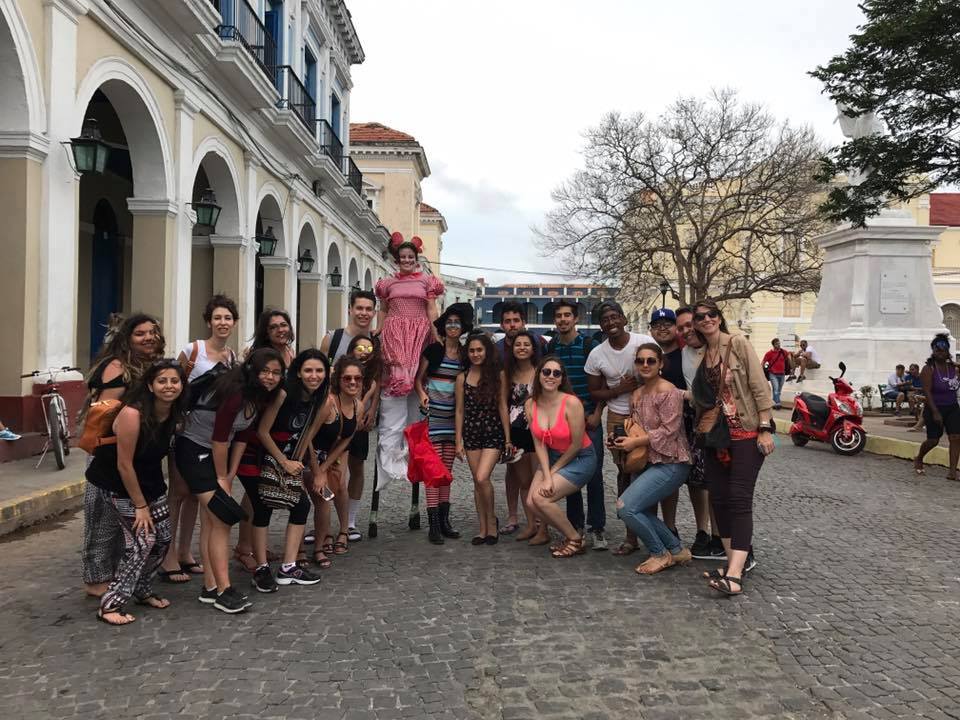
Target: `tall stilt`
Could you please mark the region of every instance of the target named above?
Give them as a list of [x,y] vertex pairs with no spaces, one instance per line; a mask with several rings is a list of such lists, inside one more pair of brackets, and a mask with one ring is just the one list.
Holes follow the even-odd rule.
[[421,526],[420,520],[419,507],[420,483],[412,483],[410,512],[409,513],[408,526],[410,530],[419,530]]
[[373,539],[377,537],[378,530],[377,526],[379,502],[378,467],[379,463],[375,461],[374,466],[374,476],[372,497],[367,538]]

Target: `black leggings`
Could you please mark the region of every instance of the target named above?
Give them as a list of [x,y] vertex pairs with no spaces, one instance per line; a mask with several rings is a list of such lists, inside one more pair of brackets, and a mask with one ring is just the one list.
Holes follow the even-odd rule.
[[719,536],[731,539],[731,549],[749,551],[751,547],[753,524],[752,510],[754,491],[760,469],[765,458],[758,448],[756,439],[732,440],[729,450],[730,462],[725,464],[718,461],[715,449],[704,450],[704,473],[709,486],[711,504],[717,520]]
[[[269,527],[273,510],[262,502],[258,489],[260,481],[259,477],[247,477],[241,476],[240,479],[253,508],[252,526],[260,528]],[[311,505],[309,497],[305,491],[301,490],[300,497],[297,503],[289,512],[289,525],[306,525]]]

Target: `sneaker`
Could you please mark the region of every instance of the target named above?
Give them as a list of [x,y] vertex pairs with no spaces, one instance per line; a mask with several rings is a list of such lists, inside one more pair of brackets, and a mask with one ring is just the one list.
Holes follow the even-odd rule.
[[214,604],[217,598],[218,592],[216,587],[210,589],[204,588],[200,594],[198,598],[199,602],[206,604]]
[[747,559],[744,566],[744,572],[749,572],[753,570],[758,564],[752,550],[748,554]]
[[593,537],[592,544],[593,551],[604,551],[608,550],[608,541],[603,530],[596,530],[592,532]]
[[289,585],[293,584],[304,585],[313,585],[321,582],[321,576],[308,568],[295,566],[289,570],[285,570],[281,567],[277,573],[276,582],[280,585]]
[[243,612],[251,605],[244,597],[244,596],[231,586],[217,596],[213,606],[217,609],[228,614],[235,614]]
[[362,534],[355,526],[350,526],[347,531],[348,541],[352,543],[358,542],[362,540]]
[[278,585],[274,577],[272,572],[268,566],[260,566],[254,573],[251,583],[258,592],[265,593],[271,593],[278,591]]
[[21,436],[12,432],[12,431],[6,428],[0,432],[0,440],[10,441],[14,441],[19,440]]
[[704,559],[719,560],[726,560],[726,553],[722,543],[719,537],[711,537],[706,553],[707,557]]
[[713,556],[709,554],[711,538],[708,532],[698,530],[696,534],[695,539],[690,549],[693,558],[698,559],[713,559]]
[[315,531],[311,530],[306,532],[303,540],[303,544],[308,545],[315,544]]

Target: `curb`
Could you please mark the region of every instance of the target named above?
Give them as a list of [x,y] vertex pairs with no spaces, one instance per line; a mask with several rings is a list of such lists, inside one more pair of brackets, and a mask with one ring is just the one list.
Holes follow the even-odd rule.
[[[865,451],[874,454],[888,456],[912,461],[916,456],[921,443],[912,441],[873,435],[868,433]],[[949,467],[949,459],[948,448],[939,445],[927,453],[924,459],[924,465],[935,465]],[[789,437],[789,423],[782,423],[777,422],[777,434]]]
[[16,497],[0,504],[0,537],[53,516],[81,507],[85,488],[86,480],[82,478],[79,480],[67,481],[44,489]]

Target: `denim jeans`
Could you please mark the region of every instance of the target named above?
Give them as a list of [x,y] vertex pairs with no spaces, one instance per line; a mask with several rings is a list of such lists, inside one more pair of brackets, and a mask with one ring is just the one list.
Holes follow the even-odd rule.
[[781,391],[783,387],[785,375],[770,373],[769,378],[772,390],[773,401],[774,405],[781,405]]
[[618,510],[618,516],[626,525],[643,543],[652,555],[661,555],[668,550],[678,553],[683,547],[667,526],[657,517],[656,510],[659,501],[675,492],[686,480],[691,466],[685,463],[663,463],[650,465],[635,478],[620,497],[621,506]]
[[[602,425],[587,432],[597,456],[597,463],[593,476],[587,485],[587,520],[591,531],[604,531],[606,517],[605,513],[604,486],[602,470],[604,443],[603,429]],[[568,521],[576,528],[584,528],[584,514],[582,490],[578,490],[566,497],[566,513]]]

